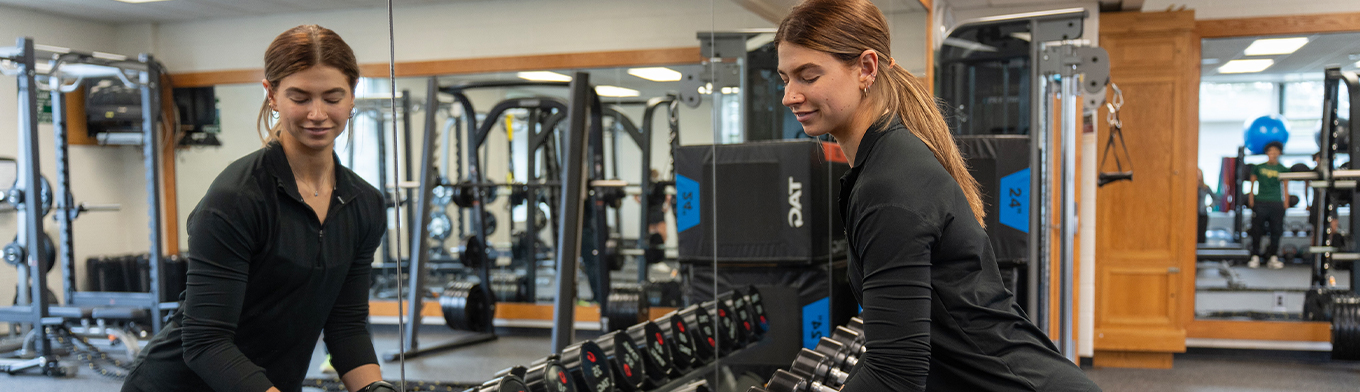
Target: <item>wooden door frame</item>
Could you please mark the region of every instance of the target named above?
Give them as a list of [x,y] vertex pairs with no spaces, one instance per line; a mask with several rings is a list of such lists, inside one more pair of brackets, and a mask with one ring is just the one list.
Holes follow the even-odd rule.
[[[1360,32],[1360,12],[1337,14],[1300,15],[1271,17],[1203,20],[1196,21],[1195,31],[1198,39],[1323,33]],[[1195,318],[1194,308],[1196,297],[1193,284],[1191,287],[1191,295],[1185,296],[1184,310],[1187,321],[1186,330],[1188,338],[1234,339],[1253,340],[1330,342],[1330,324],[1325,322],[1239,321],[1225,320],[1201,320]],[[1194,55],[1201,56],[1202,52]]]

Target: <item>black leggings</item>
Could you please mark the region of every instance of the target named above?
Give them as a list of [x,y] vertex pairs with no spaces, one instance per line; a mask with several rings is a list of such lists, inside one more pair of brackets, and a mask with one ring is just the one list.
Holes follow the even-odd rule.
[[[1251,254],[1264,257],[1274,256],[1278,254],[1279,243],[1284,230],[1284,222],[1285,210],[1283,204],[1278,201],[1256,201],[1253,211],[1251,235],[1252,241]],[[1270,243],[1263,253],[1259,253],[1261,238],[1268,228],[1270,236]]]

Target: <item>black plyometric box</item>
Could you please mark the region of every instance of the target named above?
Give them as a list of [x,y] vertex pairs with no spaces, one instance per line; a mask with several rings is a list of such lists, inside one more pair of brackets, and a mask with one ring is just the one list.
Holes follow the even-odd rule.
[[956,136],[956,141],[973,177],[979,182],[986,211],[985,221],[995,257],[1006,281],[1007,287],[1020,296],[1023,289],[1017,283],[1024,279],[1028,257],[1029,208],[1030,202],[1030,136],[1012,135],[988,135],[984,136]]
[[846,242],[838,205],[840,178],[850,168],[837,144],[810,140],[795,141],[773,141],[738,144],[683,146],[675,152],[676,192],[675,205],[680,261],[710,261],[748,263],[805,263],[843,257]]

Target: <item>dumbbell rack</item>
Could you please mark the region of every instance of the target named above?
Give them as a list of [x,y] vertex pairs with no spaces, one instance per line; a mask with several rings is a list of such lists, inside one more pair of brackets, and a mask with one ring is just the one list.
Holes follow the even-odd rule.
[[[567,347],[556,354],[536,361],[527,366],[516,366],[500,371],[493,379],[469,391],[498,391],[497,385],[526,385],[523,391],[538,392],[569,390],[580,392],[676,392],[707,391],[716,371],[715,362],[722,358],[741,353],[744,349],[762,341],[769,325],[759,293],[754,286],[746,290],[725,293],[717,300],[687,307],[650,321],[645,321],[621,331],[609,333],[593,340],[578,342]],[[546,384],[555,382],[571,384],[563,389],[548,388]],[[677,354],[677,350],[693,352],[693,356]],[[639,337],[649,340],[638,342]]]
[[[1334,290],[1327,273],[1336,261],[1348,260],[1355,262],[1360,259],[1360,252],[1353,243],[1346,249],[1333,245],[1331,224],[1338,205],[1337,198],[1328,193],[1338,189],[1352,189],[1350,206],[1360,206],[1360,194],[1354,191],[1360,170],[1336,170],[1334,166],[1340,135],[1338,116],[1340,86],[1343,82],[1347,88],[1351,119],[1360,118],[1360,77],[1353,71],[1342,72],[1338,66],[1325,69],[1323,112],[1321,138],[1318,167],[1312,172],[1280,173],[1280,180],[1306,180],[1314,192],[1315,221],[1311,222],[1315,236],[1309,250],[1313,257],[1310,293],[1333,297],[1322,306],[1331,308],[1321,313],[1331,315],[1332,329],[1333,359],[1360,359],[1360,304],[1355,300],[1360,294],[1360,268],[1351,267],[1351,289],[1346,292]],[[1360,155],[1360,133],[1360,121],[1353,120],[1346,131],[1352,141],[1348,152],[1353,160]],[[1352,229],[1360,227],[1360,215],[1352,212],[1350,224]]]
[[846,382],[849,374],[858,364],[858,358],[862,357],[865,351],[865,339],[863,335],[863,320],[855,316],[847,325],[839,327],[833,332],[831,337],[822,337],[814,351],[804,348],[798,354],[788,370],[777,370],[764,387],[751,387],[747,392],[837,392]]

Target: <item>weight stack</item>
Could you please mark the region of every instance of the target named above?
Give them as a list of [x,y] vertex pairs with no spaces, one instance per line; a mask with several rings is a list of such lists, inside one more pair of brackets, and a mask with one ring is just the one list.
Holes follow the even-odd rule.
[[972,175],[979,183],[986,208],[986,229],[1006,288],[1016,295],[1018,303],[1025,303],[1025,286],[1018,283],[1027,281],[1027,275],[1030,191],[1030,145],[1029,136],[1017,135],[986,135],[982,136],[956,136],[956,141]]
[[840,191],[840,177],[850,169],[844,155],[836,144],[809,140],[747,143],[743,144],[682,146],[675,152],[676,188],[675,208],[680,262],[713,261],[740,263],[807,263],[817,260],[826,260],[832,255],[842,259],[846,248],[842,221],[838,215],[837,199]]

